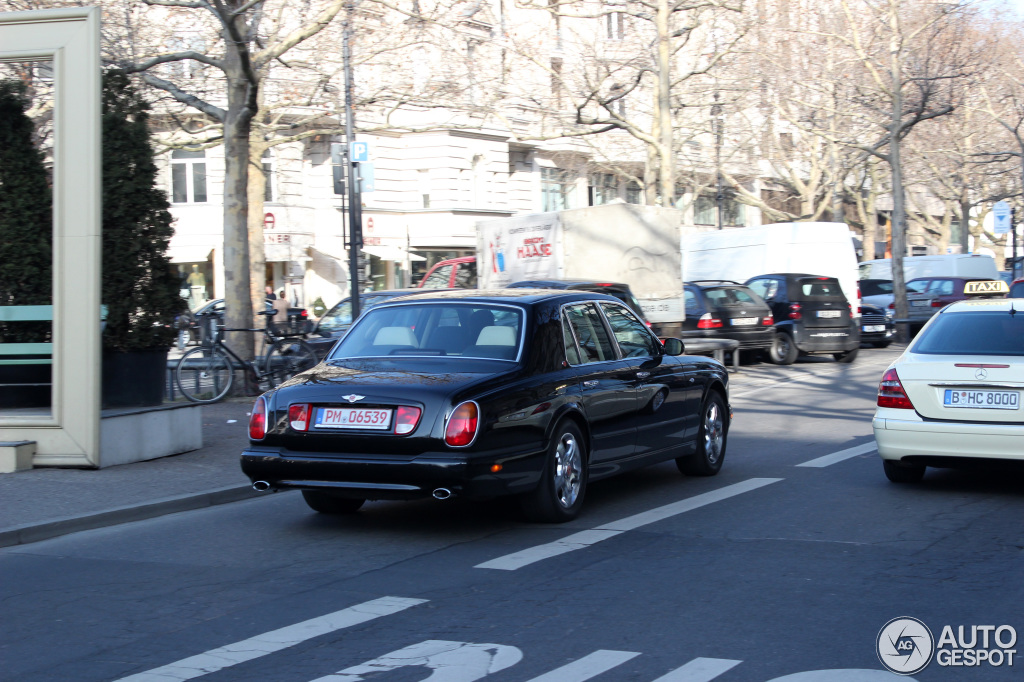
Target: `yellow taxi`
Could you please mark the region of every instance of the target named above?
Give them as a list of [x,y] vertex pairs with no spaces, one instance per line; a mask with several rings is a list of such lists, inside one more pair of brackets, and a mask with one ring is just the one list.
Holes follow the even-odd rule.
[[969,460],[1024,460],[1024,299],[980,298],[1005,295],[1007,288],[1003,281],[970,282],[966,294],[978,297],[947,305],[927,323],[901,356],[885,371],[879,386],[873,430],[886,475],[893,482],[905,483],[921,481],[927,466],[954,467]]

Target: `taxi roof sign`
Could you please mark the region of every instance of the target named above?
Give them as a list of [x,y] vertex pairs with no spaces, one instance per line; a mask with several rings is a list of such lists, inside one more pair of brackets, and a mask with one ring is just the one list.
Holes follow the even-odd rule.
[[1009,292],[1009,288],[1005,281],[999,280],[992,280],[990,281],[972,281],[965,283],[964,292],[965,296],[995,296],[1004,295]]

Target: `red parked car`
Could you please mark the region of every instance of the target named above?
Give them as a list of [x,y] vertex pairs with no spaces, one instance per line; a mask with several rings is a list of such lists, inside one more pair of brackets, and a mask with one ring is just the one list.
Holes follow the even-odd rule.
[[469,256],[445,260],[436,263],[425,275],[418,285],[419,288],[437,289],[442,288],[477,288],[477,280],[476,260],[474,256]]

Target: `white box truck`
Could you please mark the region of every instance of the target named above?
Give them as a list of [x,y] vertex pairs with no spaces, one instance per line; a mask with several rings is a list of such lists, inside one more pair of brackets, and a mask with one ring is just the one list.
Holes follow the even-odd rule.
[[681,258],[679,249],[682,212],[676,209],[630,204],[609,204],[599,206],[481,221],[477,223],[477,261],[478,285],[481,289],[502,288],[516,281],[554,279],[584,279],[628,284],[639,302],[647,319],[661,327],[683,321]]
[[[994,280],[998,278],[998,271],[993,257],[985,254],[946,254],[938,255],[904,257],[903,264],[905,281],[923,277],[980,277]],[[862,262],[859,267],[859,279],[892,279],[892,259],[877,259]]]
[[684,261],[683,269],[685,281],[716,280],[730,280],[742,283],[754,276],[777,273],[795,273],[833,277],[837,279],[855,314],[859,306],[858,265],[850,228],[845,223],[817,222],[772,224],[759,226],[710,231],[684,230],[680,248]]

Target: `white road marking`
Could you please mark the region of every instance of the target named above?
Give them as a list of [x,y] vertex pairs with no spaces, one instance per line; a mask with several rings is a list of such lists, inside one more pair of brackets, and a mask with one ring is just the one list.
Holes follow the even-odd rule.
[[337,673],[318,678],[311,682],[359,682],[367,679],[363,674],[376,679],[378,674],[400,668],[413,667],[427,668],[433,671],[428,679],[434,682],[472,682],[514,665],[524,656],[518,647],[488,643],[473,643],[438,640],[428,640],[390,653],[365,663],[347,668]]
[[877,450],[877,445],[873,440],[871,442],[856,446],[795,465],[799,467],[804,467],[821,468],[858,456]]
[[697,658],[657,679],[653,682],[708,682],[743,662],[738,660],[707,658]]
[[583,682],[607,671],[639,655],[637,652],[631,652],[607,650],[599,650],[582,658],[530,680],[529,682]]
[[542,560],[587,547],[625,532],[716,502],[783,480],[779,478],[754,478],[744,481],[660,507],[567,536],[559,540],[529,548],[479,564],[474,567],[479,568],[503,570],[515,570]]
[[157,668],[120,679],[115,682],[178,682],[198,677],[273,653],[325,634],[399,612],[429,600],[394,597],[382,597],[329,614],[278,629]]

